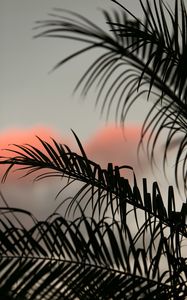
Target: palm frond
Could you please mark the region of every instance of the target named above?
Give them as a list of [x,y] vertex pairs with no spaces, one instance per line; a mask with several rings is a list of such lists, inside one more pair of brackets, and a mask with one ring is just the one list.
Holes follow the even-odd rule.
[[51,215],[46,221],[35,221],[29,230],[25,228],[23,224],[18,224],[15,215],[26,212],[7,207],[0,209],[1,215],[0,221],[1,225],[0,234],[0,294],[11,299],[40,299],[44,300],[51,299],[140,299],[159,299],[175,299],[185,299],[187,279],[187,261],[180,256],[173,243],[174,236],[168,236],[163,227],[158,224],[155,228],[153,235],[157,235],[157,242],[153,243],[153,238],[143,230],[148,240],[146,248],[140,241],[143,235],[138,232],[134,238],[126,224],[126,230],[122,231],[119,221],[111,221],[105,218],[97,222],[91,218],[86,218],[83,213],[81,217],[72,221],[68,221],[58,214]]
[[[89,160],[78,138],[74,132],[81,154],[74,153],[70,148],[65,145],[60,144],[53,140],[53,146],[48,142],[46,142],[39,138],[42,148],[40,150],[31,145],[14,145],[16,149],[9,149],[11,156],[10,158],[3,158],[0,162],[1,165],[7,165],[7,170],[2,179],[3,183],[13,167],[16,172],[22,171],[22,177],[28,176],[35,173],[35,180],[40,180],[45,178],[57,176],[67,179],[62,188],[64,190],[75,182],[82,183],[73,197],[68,198],[69,203],[66,210],[67,217],[72,212],[82,207],[83,211],[87,215],[91,212],[92,219],[97,216],[100,220],[109,215],[114,219],[119,215],[122,225],[126,226],[126,216],[129,210],[133,209],[136,219],[137,227],[139,227],[136,213],[136,209],[142,210],[149,218],[157,219],[175,230],[177,229],[182,235],[187,236],[185,221],[185,215],[181,214],[181,219],[177,226],[174,216],[176,212],[173,188],[170,186],[168,190],[168,201],[163,201],[157,182],[153,183],[152,194],[147,191],[147,186],[146,179],[143,179],[143,196],[137,186],[135,174],[134,175],[134,182],[132,188],[127,179],[121,176],[120,170],[127,168],[134,172],[131,166],[113,166],[110,162],[107,169],[102,169],[99,164]],[[183,211],[187,204],[183,203]],[[36,173],[39,171],[39,175]]]
[[[82,96],[86,96],[90,89],[96,87],[98,91],[96,99],[96,105],[102,100],[101,112],[106,111],[107,118],[115,105],[116,116],[116,120],[123,124],[129,110],[138,98],[145,95],[153,100],[156,97],[151,110],[146,119],[142,129],[142,139],[150,127],[154,128],[151,135],[148,150],[151,154],[151,158],[154,159],[154,150],[159,136],[164,129],[170,129],[167,138],[165,152],[163,158],[163,163],[166,162],[167,151],[169,147],[179,134],[183,135],[179,144],[176,156],[175,173],[178,187],[179,187],[178,176],[180,171],[182,170],[185,191],[187,182],[186,165],[187,160],[186,153],[187,138],[186,131],[187,107],[186,97],[187,93],[187,72],[186,68],[187,58],[186,54],[187,44],[186,32],[187,18],[187,12],[183,1],[175,0],[174,12],[165,4],[163,0],[145,1],[140,1],[144,17],[142,21],[137,18],[125,7],[121,5],[118,1],[113,0],[114,3],[121,7],[121,11],[112,13],[102,11],[105,19],[109,26],[109,33],[100,28],[81,15],[59,9],[52,14],[53,19],[38,22],[39,24],[37,28],[44,30],[35,37],[67,38],[82,42],[88,45],[77,52],[62,60],[55,67],[55,69],[61,66],[66,62],[76,56],[87,51],[100,48],[104,51],[89,67],[79,81],[75,89],[82,88]],[[158,111],[155,114],[155,107]]]

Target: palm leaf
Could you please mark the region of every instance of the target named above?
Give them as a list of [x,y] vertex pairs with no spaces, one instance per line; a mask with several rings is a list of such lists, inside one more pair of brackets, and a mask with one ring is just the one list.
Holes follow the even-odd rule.
[[[114,219],[120,216],[121,223],[126,227],[126,216],[131,209],[134,208],[134,214],[136,218],[136,209],[143,210],[146,216],[155,218],[172,227],[175,231],[176,225],[173,217],[176,212],[173,188],[169,186],[168,193],[168,201],[164,203],[157,182],[153,183],[152,194],[147,191],[147,186],[146,179],[143,179],[143,196],[137,186],[135,174],[134,175],[134,184],[132,188],[127,179],[121,176],[120,170],[127,168],[134,172],[131,166],[113,166],[110,162],[107,169],[102,169],[100,165],[90,160],[87,156],[78,138],[74,132],[81,154],[74,153],[70,148],[65,145],[60,144],[53,140],[53,146],[48,142],[46,142],[39,138],[41,145],[40,150],[31,145],[14,145],[16,149],[9,149],[11,156],[10,158],[3,158],[0,162],[1,165],[8,165],[7,170],[2,179],[4,183],[11,169],[14,168],[16,172],[22,172],[22,177],[28,176],[36,172],[35,180],[39,180],[56,176],[67,179],[62,187],[63,191],[75,182],[80,182],[81,184],[74,196],[63,201],[64,202],[69,201],[65,216],[82,207],[83,211],[87,216],[91,211],[91,218],[97,217],[102,219],[110,215]],[[183,235],[187,236],[185,221],[181,213],[180,226],[176,227]],[[187,204],[183,203],[183,211]],[[58,194],[60,196],[61,189]],[[139,227],[137,219],[137,227]],[[39,171],[39,175],[36,173]]]
[[[142,296],[146,299],[158,299],[158,297],[169,299],[183,299],[186,295],[186,278],[183,274],[187,267],[185,259],[176,255],[176,249],[170,249],[171,239],[165,232],[163,228],[158,226],[159,232],[158,243],[153,245],[151,241],[147,248],[140,247],[140,241],[132,236],[126,224],[126,235],[118,221],[109,222],[106,218],[97,223],[94,219],[86,218],[82,212],[82,217],[73,221],[68,221],[58,214],[52,215],[44,222],[36,221],[28,231],[23,225],[18,227],[13,217],[19,212],[11,208],[1,208],[0,252],[1,256],[0,265],[1,270],[0,277],[0,294],[14,299],[64,299],[141,299]],[[163,258],[165,262],[165,270],[163,270]]]
[[[125,299],[151,299],[158,299],[158,295],[164,299],[186,299],[187,271],[186,258],[182,250],[182,246],[187,236],[185,219],[187,212],[185,203],[180,212],[176,211],[173,189],[169,186],[168,195],[168,203],[165,204],[161,196],[157,182],[153,184],[152,193],[148,193],[146,179],[143,180],[143,196],[138,188],[134,174],[134,187],[130,186],[128,180],[120,176],[120,167],[109,164],[108,169],[103,169],[97,164],[89,160],[77,136],[76,137],[81,154],[76,153],[66,146],[59,144],[53,139],[53,145],[40,139],[42,146],[40,150],[31,145],[18,146],[14,149],[10,149],[11,157],[2,160],[1,165],[9,165],[3,179],[5,181],[12,167],[24,177],[36,172],[36,180],[57,176],[68,179],[62,189],[64,190],[75,181],[83,182],[77,193],[68,199],[62,200],[62,204],[69,201],[65,217],[55,213],[45,221],[38,221],[25,211],[9,207],[3,197],[5,207],[1,207],[0,228],[0,294],[11,299],[69,299]],[[32,218],[34,223],[30,229],[26,229],[18,217],[20,213]],[[71,216],[71,212],[79,210],[81,216],[68,222],[67,216]],[[128,224],[135,224],[132,229]],[[26,174],[21,173],[26,170]]]
[[101,112],[106,111],[107,118],[115,105],[116,109],[116,120],[123,124],[129,110],[137,99],[145,94],[153,100],[152,108],[145,121],[142,128],[142,139],[151,126],[153,128],[150,139],[148,150],[151,155],[152,160],[154,160],[154,152],[158,138],[163,130],[166,129],[167,137],[165,151],[163,158],[163,163],[165,164],[169,147],[175,139],[181,138],[178,144],[178,149],[176,155],[175,173],[178,189],[179,187],[178,176],[181,171],[184,181],[184,189],[186,190],[187,175],[186,174],[186,143],[187,139],[186,132],[187,106],[186,108],[187,82],[186,59],[187,40],[186,35],[187,14],[184,2],[175,0],[175,4],[174,11],[167,7],[163,0],[154,1],[150,4],[149,0],[144,2],[140,0],[141,7],[144,15],[144,20],[140,20],[133,15],[129,10],[117,1],[111,0],[121,8],[120,12],[115,11],[111,13],[103,11],[105,19],[109,26],[109,33],[100,28],[84,17],[75,13],[58,9],[51,15],[53,19],[38,22],[38,28],[43,30],[36,37],[68,38],[88,44],[85,48],[60,61],[54,68],[55,69],[61,66],[66,62],[76,56],[87,51],[100,48],[104,51],[88,68],[79,81],[75,89],[82,88],[82,96],[86,96],[90,89],[96,87],[98,91],[96,99],[96,105],[102,100]]

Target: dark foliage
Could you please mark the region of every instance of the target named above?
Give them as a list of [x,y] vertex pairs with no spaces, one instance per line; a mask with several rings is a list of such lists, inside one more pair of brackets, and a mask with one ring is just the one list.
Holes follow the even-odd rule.
[[[43,180],[47,178],[63,177],[60,194],[76,182],[80,183],[71,198],[64,198],[61,205],[67,208],[63,215],[58,209],[44,221],[38,221],[26,210],[10,207],[1,194],[3,204],[0,208],[0,299],[19,300],[105,299],[152,299],[185,300],[187,296],[187,264],[186,249],[187,227],[186,223],[187,213],[187,203],[182,203],[180,212],[177,210],[172,186],[168,187],[168,198],[163,200],[157,182],[153,182],[151,192],[147,186],[146,179],[143,179],[142,191],[137,185],[135,174],[130,166],[115,166],[109,163],[107,169],[102,169],[99,165],[88,158],[77,136],[74,134],[79,147],[79,154],[74,152],[68,146],[59,144],[54,140],[50,143],[39,139],[41,143],[41,151],[32,145],[14,145],[10,151],[10,157],[2,158],[0,164],[8,167],[2,179],[3,183],[13,168],[23,177],[35,175],[35,180]],[[81,88],[84,97],[93,86],[97,85],[98,91],[96,104],[103,100],[101,111],[109,114],[114,102],[116,106],[116,118],[123,122],[130,108],[137,99],[145,94],[153,100],[153,106],[146,119],[142,128],[142,140],[147,130],[152,130],[147,147],[150,157],[154,161],[154,151],[159,137],[163,129],[168,130],[163,159],[165,164],[168,149],[180,134],[175,171],[177,181],[181,158],[185,190],[187,181],[186,168],[186,127],[186,50],[187,46],[186,33],[187,15],[183,1],[176,1],[173,13],[162,0],[144,1],[139,0],[145,16],[143,21],[139,20],[117,1],[113,1],[123,9],[119,12],[102,11],[112,33],[107,33],[84,17],[77,14],[59,10],[52,14],[53,20],[39,22],[39,28],[44,31],[37,36],[67,38],[84,42],[87,46],[59,62],[55,68],[59,67],[72,58],[89,50],[101,47],[104,51],[88,69],[78,83],[76,89]],[[134,180],[132,184],[119,173],[125,168],[131,169]],[[23,215],[33,222],[29,230],[21,220]]]
[[[184,299],[187,294],[186,288],[187,276],[187,262],[182,247],[187,236],[185,220],[187,212],[187,205],[183,204],[181,211],[176,211],[172,186],[168,190],[168,201],[164,203],[156,181],[153,185],[151,194],[147,189],[146,179],[143,180],[143,196],[136,184],[135,175],[133,188],[130,186],[128,180],[120,176],[120,168],[109,164],[106,170],[88,159],[77,137],[80,148],[81,155],[74,153],[66,146],[59,144],[55,141],[53,146],[41,140],[43,151],[35,148],[31,145],[19,146],[17,150],[12,150],[16,156],[1,162],[12,167],[17,166],[17,171],[27,170],[24,176],[28,176],[32,173],[41,171],[36,180],[57,176],[68,178],[67,187],[72,179],[84,183],[70,201],[64,216],[55,213],[43,222],[36,220],[27,212],[6,206],[1,208],[0,252],[1,256],[1,277],[0,290],[2,294],[12,297],[11,299],[51,299],[103,299],[151,299],[162,299]],[[33,218],[33,225],[28,231],[18,217],[20,213],[27,214],[29,218]],[[72,212],[80,209],[81,217],[68,221],[68,216]],[[12,169],[8,168],[4,179]],[[87,217],[89,211],[91,211],[91,216]],[[144,212],[142,217],[140,211]]]
[[38,28],[43,31],[35,37],[47,37],[69,39],[87,44],[80,50],[63,59],[55,66],[54,70],[75,57],[88,51],[101,48],[101,54],[88,68],[77,84],[75,91],[81,87],[82,92],[81,96],[86,97],[90,89],[94,87],[98,90],[96,101],[97,106],[101,101],[101,113],[105,111],[108,117],[112,107],[116,106],[116,119],[123,125],[129,109],[139,97],[151,99],[154,103],[142,127],[142,139],[147,131],[151,131],[147,147],[151,160],[154,161],[154,151],[159,137],[164,129],[167,134],[163,162],[165,164],[169,147],[177,141],[178,149],[176,156],[175,172],[178,188],[178,171],[182,170],[185,191],[187,181],[186,164],[187,158],[186,154],[187,136],[186,132],[187,108],[187,71],[186,67],[187,61],[187,14],[183,0],[175,1],[174,12],[169,8],[163,0],[139,1],[145,18],[141,21],[117,1],[113,0],[123,10],[111,12],[103,11],[104,16],[109,26],[109,33],[79,14],[59,9],[50,15],[53,19],[39,22]]

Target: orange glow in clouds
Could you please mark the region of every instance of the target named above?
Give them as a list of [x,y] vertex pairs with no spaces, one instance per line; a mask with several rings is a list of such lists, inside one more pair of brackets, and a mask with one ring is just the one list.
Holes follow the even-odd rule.
[[70,145],[70,141],[71,140],[66,137],[61,137],[56,131],[46,127],[32,127],[34,128],[26,129],[10,129],[0,134],[0,148],[1,150],[0,155],[3,156],[11,156],[11,152],[5,150],[7,149],[11,149],[16,148],[12,145],[14,144],[19,145],[29,144],[36,147],[37,148],[41,149],[43,148],[41,144],[41,143],[37,137],[41,138],[41,139],[50,143],[53,144],[52,138],[53,139],[57,140],[56,141],[61,143]]
[[1,139],[1,147],[3,146],[7,146],[11,144],[21,144],[30,143],[28,144],[34,143],[34,145],[39,144],[38,140],[37,140],[36,136],[42,137],[43,139],[47,138],[47,140],[48,140],[50,136],[57,136],[57,134],[52,131],[52,130],[45,127],[34,127],[30,129],[20,129],[14,128],[16,129],[10,129],[6,131],[0,135]]
[[[99,163],[103,168],[107,168],[107,164],[110,162],[114,164],[119,166],[124,165],[129,165],[133,167],[137,175],[140,171],[137,156],[137,148],[140,137],[141,126],[137,125],[129,125],[125,127],[125,131],[124,136],[121,128],[111,124],[99,130],[84,143],[81,141],[86,152],[88,157],[89,158],[97,163]],[[72,150],[72,145],[75,145],[75,141],[72,133],[70,131],[70,139],[62,137],[54,131],[45,127],[37,127],[30,129],[13,129],[5,132],[0,135],[0,149],[16,149],[12,144],[24,145],[25,144],[30,144],[41,150],[43,148],[40,142],[36,136],[37,136],[50,143],[53,145],[51,138],[54,138],[58,142],[63,144],[67,144]],[[10,152],[5,150],[1,150],[0,155],[3,156],[9,156],[7,157],[14,155]],[[5,169],[1,167],[1,174]],[[144,171],[146,170],[146,166],[144,163]]]
[[[13,145],[22,145],[29,144],[43,151],[43,147],[40,142],[37,136],[45,141],[49,142],[52,146],[53,143],[51,139],[52,138],[56,140],[58,142],[64,143],[70,145],[69,139],[65,138],[61,139],[59,134],[58,134],[54,131],[53,130],[46,127],[40,127],[35,127],[28,129],[11,129],[7,130],[0,134],[0,156],[5,157],[10,157],[15,155],[11,152],[6,149],[18,150],[19,152],[19,149]],[[1,166],[0,175],[2,176],[7,168],[7,166]],[[14,177],[10,176],[14,174],[10,174],[8,178],[14,178]]]
[[128,125],[125,129],[124,136],[121,128],[114,125],[109,125],[96,133],[90,140],[87,144],[86,151],[89,157],[94,160],[99,162],[103,167],[107,167],[108,162],[112,162],[115,165],[129,165],[136,169],[138,168],[138,164],[137,151],[138,143],[140,139],[141,127],[137,125]]
[[[140,164],[138,163],[137,150],[138,143],[140,139],[141,126],[135,124],[126,126],[124,136],[121,128],[111,124],[98,130],[85,142],[79,137],[85,151],[89,159],[101,165],[102,168],[107,168],[108,162],[113,163],[113,166],[119,166],[128,165],[133,167],[139,187],[142,188],[142,178],[147,178],[148,184],[151,188],[152,183],[156,180],[161,188],[163,193],[165,192],[167,197],[166,181],[163,172],[157,172],[154,175],[151,168],[146,154],[141,151],[140,154]],[[11,152],[1,149],[16,149],[12,144],[24,145],[25,144],[30,144],[43,151],[43,147],[40,142],[36,137],[37,136],[53,145],[51,138],[53,138],[59,143],[68,145],[74,152],[79,151],[74,136],[70,130],[68,137],[61,136],[51,129],[44,127],[36,127],[31,129],[13,129],[0,134],[0,156],[9,157],[13,155]],[[19,178],[26,173],[23,171],[14,172],[15,168],[9,174],[5,185],[1,185],[1,189],[6,191],[11,191],[11,186],[15,186],[18,187],[15,193],[12,194],[12,203],[15,204],[15,195],[24,202],[30,196],[30,204],[32,208],[38,205],[38,199],[48,199],[51,192],[55,195],[52,199],[55,197],[59,190],[58,182],[54,181],[49,183],[45,181],[39,181],[35,188],[28,189],[27,182],[30,185],[33,181],[33,175],[20,180]],[[132,184],[133,174],[131,170],[123,169],[125,170],[120,171],[122,176],[126,177]],[[7,166],[0,165],[0,181],[7,168]],[[38,187],[43,196],[33,196]],[[158,162],[161,166],[162,161],[158,158]],[[173,179],[172,177],[169,184],[173,184]],[[56,182],[58,187],[53,188],[53,183],[55,187]],[[32,203],[36,200],[37,204]],[[173,170],[169,173],[173,174]],[[35,173],[36,177],[39,173]],[[8,200],[11,197],[7,196]],[[53,193],[53,190],[57,191]]]

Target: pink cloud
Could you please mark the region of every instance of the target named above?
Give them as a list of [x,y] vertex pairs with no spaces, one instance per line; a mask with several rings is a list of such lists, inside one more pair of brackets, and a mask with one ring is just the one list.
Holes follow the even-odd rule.
[[[103,168],[107,168],[107,164],[110,162],[117,166],[126,165],[133,167],[140,190],[142,190],[142,178],[146,178],[148,186],[149,191],[151,191],[152,184],[155,180],[158,182],[161,192],[164,198],[167,199],[168,186],[173,185],[175,192],[176,197],[179,198],[177,189],[175,187],[174,159],[175,155],[173,149],[170,150],[169,155],[169,161],[166,168],[167,180],[163,171],[163,149],[164,137],[160,144],[156,147],[155,152],[156,167],[152,169],[151,164],[145,152],[140,151],[139,155],[139,162],[138,159],[137,149],[141,134],[141,125],[135,124],[130,124],[126,125],[124,135],[122,129],[119,127],[117,127],[113,124],[109,124],[109,125],[99,130],[89,139],[85,145],[85,149],[87,154],[90,159],[100,164]],[[132,182],[133,176],[132,172],[129,170],[125,170],[120,174]],[[147,136],[145,136],[144,142],[146,143]]]
[[[130,165],[134,169],[136,173],[140,174],[140,167],[138,163],[137,152],[137,148],[140,137],[141,126],[135,124],[126,126],[125,129],[124,136],[121,128],[117,127],[113,124],[109,124],[109,125],[105,127],[100,129],[84,143],[82,142],[84,148],[89,158],[97,163],[99,163],[103,168],[107,168],[107,164],[110,162],[117,166],[126,165]],[[74,145],[76,145],[73,135],[72,134],[70,138],[66,136],[60,136],[56,131],[46,127],[40,126],[27,129],[11,129],[4,132],[0,134],[0,156],[12,156],[13,154],[5,149],[16,149],[13,144],[23,145],[28,144],[32,145],[39,149],[44,150],[40,142],[36,136],[38,136],[53,145],[51,138],[53,138],[59,143],[66,144],[76,151],[78,148]],[[147,161],[146,164],[144,162],[144,172],[147,171],[146,165],[148,165]],[[1,174],[4,172],[5,168],[1,168]],[[144,158],[145,161],[145,155]]]
[[[137,178],[142,179],[143,177],[147,177],[151,178],[151,182],[158,179],[153,176],[149,162],[146,154],[141,152],[140,159],[141,164],[138,163],[137,148],[141,132],[141,126],[137,124],[130,124],[126,125],[124,133],[120,127],[116,127],[114,123],[109,125],[96,131],[85,143],[81,141],[88,157],[95,162],[100,164],[103,168],[107,168],[108,163],[110,162],[117,166],[128,165],[133,167]],[[40,149],[43,148],[36,136],[38,136],[44,140],[47,141],[53,145],[51,138],[53,138],[59,143],[66,144],[76,152],[78,148],[71,132],[69,136],[62,136],[54,130],[51,129],[44,126],[38,126],[28,129],[10,129],[0,134],[0,156],[12,156],[11,152],[1,149],[13,149],[12,143],[20,145],[26,144],[30,144]],[[132,171],[122,172],[122,175],[132,178]],[[1,165],[0,175],[4,173],[5,169]],[[14,178],[15,174],[11,177]]]
[[[159,175],[157,171],[157,177],[153,175],[147,156],[142,154],[141,157],[141,167],[138,163],[137,152],[137,148],[140,137],[141,126],[134,124],[129,124],[125,129],[125,134],[124,136],[121,128],[111,124],[96,131],[94,135],[89,138],[85,143],[81,141],[88,157],[95,162],[100,164],[103,168],[107,168],[107,164],[110,162],[118,166],[125,165],[129,165],[133,167],[139,184],[140,190],[142,186],[141,181],[143,177],[147,178],[149,190],[151,191],[152,182],[159,179],[159,184],[161,184],[162,191],[167,195],[166,182],[162,171]],[[8,199],[10,204],[25,208],[32,211],[37,216],[47,216],[49,211],[53,211],[57,204],[53,200],[60,189],[62,185],[62,181],[54,180],[49,182],[41,181],[37,185],[32,185],[32,177],[27,180],[21,180],[17,179],[22,175],[20,172],[14,172],[9,175],[6,184],[0,186],[6,199]],[[0,134],[0,149],[13,148],[12,144],[22,145],[28,143],[42,150],[42,147],[36,135],[52,144],[51,137],[63,144],[67,144],[72,149],[76,151],[78,148],[76,145],[73,135],[70,133],[69,137],[63,135],[63,137],[54,130],[42,126],[29,129],[13,129]],[[132,171],[125,171],[120,174],[131,180],[132,178]],[[10,155],[9,152],[1,150],[0,155]],[[1,167],[0,174],[4,174],[5,168]],[[66,191],[61,197],[66,197]],[[75,192],[74,190],[70,190],[71,194]],[[27,207],[25,207],[25,199],[27,203]]]
[[24,144],[30,144],[41,148],[41,144],[39,140],[38,141],[37,136],[43,139],[43,140],[50,141],[52,137],[53,138],[59,140],[60,138],[61,142],[66,142],[67,142],[67,138],[64,139],[64,141],[60,137],[60,136],[56,131],[46,127],[42,126],[39,126],[30,128],[25,129],[17,128],[12,128],[1,133],[0,134],[0,140],[1,154],[4,153],[4,149],[2,152],[2,149],[11,148],[13,144],[23,145]]
[[137,175],[143,177],[148,170],[148,161],[146,155],[141,158],[144,165],[143,171],[138,162],[138,158],[137,149],[138,145],[141,135],[141,127],[135,124],[131,124],[125,127],[124,135],[121,127],[117,127],[111,124],[97,131],[94,136],[91,137],[87,142],[85,146],[85,150],[89,158],[101,164],[102,167],[107,168],[107,164],[110,162],[117,166],[126,165],[132,166],[134,170]]
[[[48,142],[53,146],[53,142],[51,138],[55,139],[57,141],[63,144],[66,144],[70,146],[71,143],[69,138],[65,136],[64,138],[60,137],[60,134],[50,128],[49,128],[42,126],[36,126],[38,127],[26,128],[28,129],[18,128],[14,128],[7,130],[6,130],[0,134],[0,156],[3,157],[11,157],[15,154],[7,149],[20,151],[19,150],[15,145],[23,145],[28,144],[33,146],[43,151],[44,151],[43,147],[41,143],[37,137],[38,137]],[[18,174],[18,178],[21,174],[18,172],[11,172],[13,173],[9,173],[9,180],[15,178],[16,173]],[[1,165],[0,173],[1,177],[4,173],[7,167]]]

